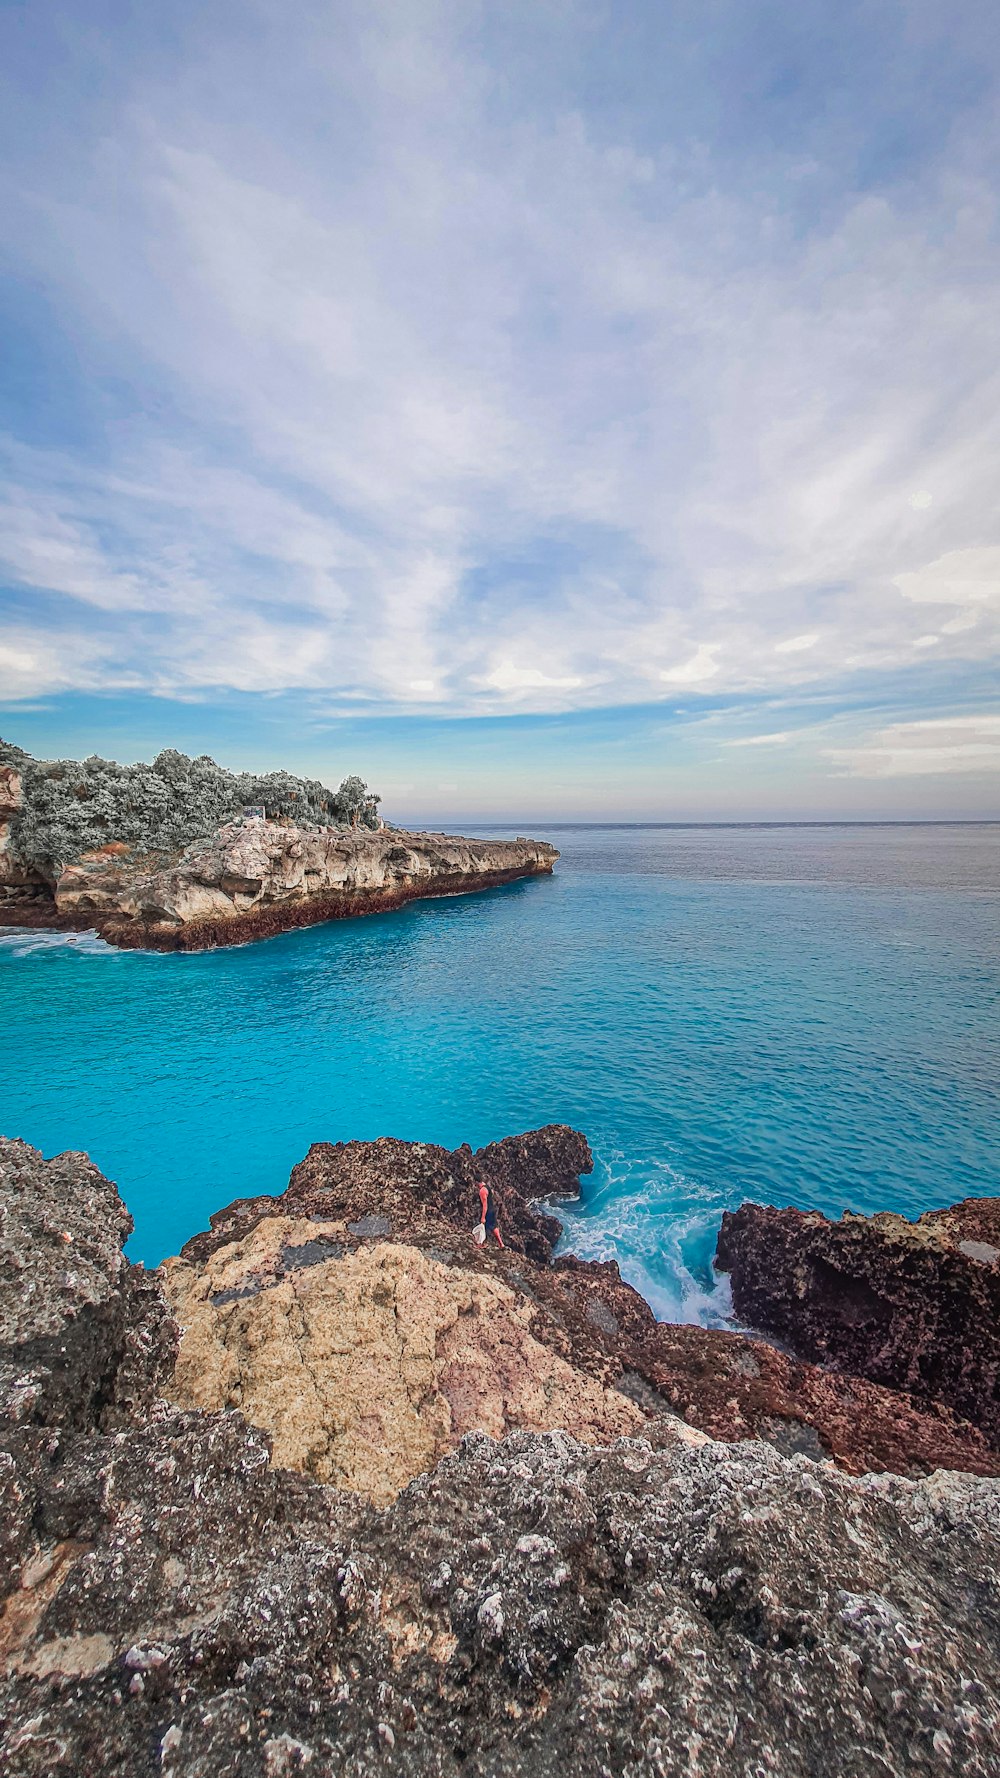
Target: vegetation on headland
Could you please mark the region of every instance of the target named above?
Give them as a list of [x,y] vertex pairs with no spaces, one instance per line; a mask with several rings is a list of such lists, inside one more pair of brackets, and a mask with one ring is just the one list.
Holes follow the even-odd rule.
[[263,808],[268,818],[289,820],[303,827],[379,827],[378,798],[358,776],[347,776],[336,791],[316,780],[299,778],[284,770],[265,774],[231,773],[205,754],[193,759],[174,749],[163,750],[151,764],[122,765],[95,755],[81,762],[70,760],[43,761],[0,739],[0,764],[14,767],[22,777],[23,806],[13,821],[11,850],[25,865],[59,867],[111,842],[120,842],[140,853],[170,852],[206,837],[250,807]]

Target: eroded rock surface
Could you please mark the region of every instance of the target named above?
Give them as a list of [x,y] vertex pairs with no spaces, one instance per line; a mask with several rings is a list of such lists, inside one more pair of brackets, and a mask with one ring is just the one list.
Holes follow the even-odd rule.
[[261,1220],[243,1241],[218,1249],[203,1269],[169,1261],[163,1269],[165,1290],[185,1334],[170,1394],[185,1406],[241,1408],[249,1421],[269,1431],[276,1462],[361,1493],[384,1505],[475,1428],[499,1437],[512,1430],[561,1428],[594,1445],[641,1427],[646,1417],[633,1402],[568,1362],[532,1332],[541,1312],[520,1292],[484,1269],[475,1272],[411,1246],[375,1239],[354,1243],[344,1223],[273,1217]]
[[[726,1440],[756,1438],[861,1472],[875,1468],[924,1475],[940,1465],[994,1475],[1000,1459],[976,1430],[943,1408],[921,1409],[910,1397],[804,1364],[742,1334],[661,1325],[614,1265],[551,1257],[560,1226],[535,1200],[574,1195],[593,1162],[584,1137],[564,1126],[549,1126],[472,1152],[393,1140],[312,1146],[281,1197],[236,1201],[163,1268],[164,1287],[185,1335],[172,1393],[183,1407],[240,1408],[273,1438],[280,1461],[385,1501],[474,1427],[491,1432],[562,1427],[589,1443],[642,1427],[655,1439],[659,1420],[680,1414],[690,1427]],[[507,1247],[476,1249],[471,1240],[480,1177],[492,1186]]]
[[890,1212],[867,1218],[849,1213],[835,1223],[818,1214],[748,1204],[724,1216],[718,1244],[718,1263],[731,1273],[734,1305],[745,1321],[776,1336],[801,1356],[907,1392],[920,1404],[942,1404],[976,1426],[993,1449],[1000,1449],[1000,1199],[970,1199],[947,1209],[927,1213],[912,1223]]
[[66,865],[47,888],[44,906],[28,898],[4,908],[4,915],[17,923],[96,928],[110,942],[123,947],[186,950],[240,943],[326,920],[398,908],[411,899],[486,889],[529,876],[550,873],[559,853],[544,841],[468,839],[435,834],[300,827],[288,822],[240,819],[224,826],[209,839],[197,841],[172,862],[134,858],[128,848],[110,843]]
[[[21,1143],[2,1145],[8,1215],[0,1276],[0,1362],[16,1371],[29,1351],[41,1383],[0,1420],[0,1769],[17,1778],[274,1778],[301,1772],[360,1778],[374,1771],[425,1778],[702,1774],[702,1778],[843,1778],[843,1773],[994,1778],[1000,1723],[1000,1483],[968,1476],[852,1477],[802,1454],[789,1458],[759,1442],[715,1443],[657,1411],[632,1435],[593,1448],[561,1432],[471,1433],[385,1507],[273,1463],[268,1439],[236,1412],[186,1411],[152,1397],[171,1370],[170,1326],[155,1286],[119,1258],[128,1223],[112,1189],[81,1155],[47,1161]],[[472,1251],[467,1230],[425,1213],[408,1241],[374,1209],[331,1217],[244,1210],[203,1257],[181,1257],[193,1320],[212,1303],[235,1314],[269,1299],[284,1322],[311,1277],[326,1314],[338,1263],[373,1319],[358,1328],[360,1381],[345,1364],[339,1376],[355,1410],[386,1349],[399,1357],[385,1396],[410,1413],[425,1383],[448,1400],[447,1366],[470,1362],[463,1321],[509,1322],[538,1342],[532,1356],[544,1377],[562,1339],[574,1409],[592,1376],[591,1412],[615,1392],[619,1341],[646,1325],[614,1268]],[[392,1314],[415,1327],[414,1350],[403,1358],[376,1280],[396,1277]],[[147,1388],[123,1387],[144,1341]],[[68,1383],[78,1335],[83,1356],[79,1402]],[[65,1233],[82,1242],[78,1266],[64,1268]],[[554,1154],[557,1134],[520,1152]],[[48,1381],[60,1349],[67,1363],[58,1386]],[[204,1365],[230,1363],[224,1340]],[[283,1348],[293,1368],[311,1345]]]
[[55,1426],[111,1424],[117,1415],[149,1404],[173,1364],[177,1335],[155,1286],[143,1271],[126,1263],[121,1248],[134,1226],[114,1187],[83,1154],[66,1153],[48,1161],[26,1142],[0,1139],[0,1422]]
[[266,1447],[236,1417],[174,1414],[133,1433],[78,1442],[25,1481],[36,1539],[2,1623],[7,1669],[0,1753],[12,1778],[91,1773],[192,1778],[270,1778],[283,1773],[530,1774],[702,1774],[728,1778],[838,1778],[846,1772],[991,1778],[1000,1726],[999,1486],[942,1474],[925,1483],[850,1478],[757,1445],[651,1448],[638,1439],[591,1451],[561,1434],[518,1434],[500,1444],[476,1434],[382,1513],[269,1466]]
[[23,776],[17,765],[0,760],[0,918],[29,920],[33,910],[37,914],[44,914],[51,909],[51,889],[41,873],[27,865],[17,854],[13,841],[14,827],[24,807]]
[[659,1324],[642,1344],[636,1356],[638,1371],[676,1413],[717,1439],[761,1438],[787,1454],[801,1452],[817,1459],[830,1458],[852,1474],[885,1470],[913,1477],[942,1467],[987,1475],[1000,1474],[1000,1455],[975,1427],[938,1402],[919,1402],[910,1394],[796,1359],[766,1342],[727,1330]]

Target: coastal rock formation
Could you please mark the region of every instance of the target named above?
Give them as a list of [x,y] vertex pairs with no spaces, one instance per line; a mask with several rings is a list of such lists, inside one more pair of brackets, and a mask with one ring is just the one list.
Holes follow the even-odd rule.
[[835,1372],[818,1364],[802,1362],[762,1340],[726,1330],[659,1323],[635,1355],[636,1372],[653,1385],[671,1409],[716,1440],[763,1439],[787,1455],[800,1452],[819,1460],[827,1458],[853,1474],[884,1470],[914,1477],[941,1468],[1000,1475],[1000,1455],[976,1428],[941,1404],[917,1402],[911,1394]]
[[[583,1137],[564,1126],[551,1126],[473,1151],[391,1140],[313,1145],[282,1196],[236,1201],[161,1271],[166,1293],[184,1333],[172,1394],[182,1407],[238,1408],[273,1438],[279,1461],[385,1501],[469,1431],[564,1428],[589,1443],[641,1427],[655,1440],[659,1421],[681,1415],[690,1428],[727,1441],[758,1437],[859,1473],[876,1468],[923,1475],[940,1466],[996,1474],[1000,1459],[976,1430],[942,1407],[923,1410],[908,1396],[804,1364],[740,1333],[659,1325],[643,1298],[621,1279],[617,1265],[552,1256],[561,1225],[536,1207],[536,1200],[574,1196],[593,1159]],[[476,1249],[470,1238],[478,1179],[488,1180],[498,1207],[506,1248]]]
[[33,909],[47,918],[51,905],[51,888],[39,871],[26,864],[17,854],[13,841],[14,828],[24,808],[23,775],[16,763],[6,763],[0,758],[0,920],[7,920],[9,910],[18,910],[22,919]]
[[267,1429],[277,1463],[359,1492],[385,1506],[415,1477],[426,1472],[469,1431],[482,1430],[498,1438],[515,1429],[563,1429],[588,1444],[602,1444],[641,1428],[646,1417],[630,1399],[576,1368],[532,1332],[538,1312],[520,1291],[484,1270],[476,1273],[407,1245],[375,1239],[348,1248],[345,1224],[279,1216],[262,1219],[244,1240],[217,1250],[203,1270],[170,1261],[164,1269],[165,1291],[185,1334],[170,1394],[180,1405],[210,1408],[238,1406],[252,1424]]
[[778,1337],[800,1356],[909,1393],[918,1404],[942,1404],[976,1426],[994,1449],[1000,1449],[1000,1199],[982,1198],[924,1214],[913,1223],[890,1212],[867,1218],[849,1213],[834,1223],[819,1214],[747,1204],[723,1217],[716,1262],[731,1274],[736,1313],[750,1324]]
[[[7,1220],[0,1269],[0,1362],[8,1378],[32,1367],[41,1387],[7,1394],[0,1424],[0,1767],[13,1778],[272,1778],[307,1772],[362,1778],[377,1770],[410,1778],[553,1778],[569,1766],[584,1778],[701,1772],[705,1778],[808,1778],[877,1771],[889,1778],[994,1778],[1000,1722],[1000,1482],[940,1472],[922,1481],[854,1476],[756,1442],[726,1444],[700,1438],[662,1411],[631,1435],[594,1448],[560,1431],[519,1431],[499,1441],[476,1430],[385,1507],[273,1463],[267,1438],[236,1412],[187,1411],[151,1397],[170,1376],[173,1334],[156,1286],[119,1256],[128,1222],[111,1187],[81,1155],[44,1159],[22,1143],[2,1143]],[[345,1221],[343,1260],[335,1262],[325,1219],[273,1210],[266,1217],[246,1208],[200,1263],[219,1291],[246,1305],[342,1262],[356,1281],[417,1260],[417,1284],[526,1325],[513,1274],[563,1293],[567,1339],[588,1327],[610,1370],[611,1319],[629,1315],[614,1268],[597,1267],[591,1296],[584,1262],[544,1267],[517,1253],[474,1254],[475,1275],[411,1242]],[[414,1219],[423,1240],[450,1230],[434,1213]],[[83,1351],[78,1401],[69,1380],[77,1343]],[[147,1389],[126,1386],[145,1352]],[[450,1229],[455,1253],[469,1250],[468,1229]],[[533,1150],[558,1155],[557,1129]],[[442,1320],[417,1299],[419,1325]]]
[[111,1425],[150,1404],[175,1363],[176,1333],[152,1279],[123,1258],[122,1246],[134,1226],[113,1185],[82,1155],[64,1154],[48,1162],[25,1142],[0,1139],[0,1422],[65,1428],[92,1424]]
[[245,942],[334,918],[395,909],[412,899],[482,890],[550,871],[559,853],[545,842],[480,840],[382,827],[377,797],[358,777],[347,777],[337,790],[280,770],[260,775],[228,772],[207,756],[192,759],[169,748],[148,765],[125,766],[94,756],[84,761],[35,759],[21,748],[0,740],[0,920],[10,924],[73,930],[96,928],[110,943],[130,948],[191,950]]
[[[559,1221],[537,1208],[537,1200],[578,1199],[580,1176],[593,1170],[593,1159],[585,1137],[565,1126],[551,1125],[494,1143],[474,1153],[467,1144],[452,1152],[436,1145],[381,1138],[372,1142],[316,1143],[292,1172],[287,1189],[278,1202],[287,1214],[381,1220],[370,1232],[388,1235],[398,1228],[410,1239],[428,1222],[441,1221],[467,1232],[480,1215],[476,1184],[484,1180],[492,1190],[503,1227],[505,1245],[544,1263],[550,1259],[562,1232]],[[210,1217],[210,1231],[187,1243],[184,1253],[201,1259],[218,1243],[247,1228],[255,1216],[274,1212],[276,1199],[266,1196],[238,1201]]]
[[413,899],[480,890],[551,871],[559,852],[545,842],[484,840],[405,832],[305,828],[286,822],[240,819],[186,848],[174,862],[144,860],[113,841],[64,866],[41,895],[37,882],[18,899],[11,893],[2,910],[3,918],[22,924],[97,929],[108,942],[127,948],[194,950],[245,942],[331,919],[394,909]]
[[[633,1316],[653,1325],[649,1309],[610,1268],[599,1268],[594,1295],[579,1305],[549,1263],[561,1226],[533,1206],[535,1197],[579,1193],[579,1175],[594,1164],[585,1140],[567,1127],[551,1126],[472,1151],[390,1140],[314,1145],[294,1171],[284,1196],[237,1201],[161,1269],[163,1288],[184,1332],[171,1394],[181,1407],[238,1408],[273,1439],[276,1460],[385,1503],[472,1430],[563,1429],[592,1444],[642,1427],[646,1412],[615,1385],[619,1369],[605,1348],[600,1329],[619,1325],[604,1303],[611,1270],[619,1293],[635,1300]],[[507,1246],[479,1250],[471,1240],[479,1178],[490,1182]]]
[[23,799],[22,776],[15,766],[0,762],[0,881],[5,880],[12,868],[11,841],[12,823],[21,810]]
[[37,1536],[0,1626],[8,1675],[0,1708],[0,1755],[11,1778],[100,1773],[109,1778],[270,1778],[307,1771],[365,1778],[374,1770],[429,1778],[551,1776],[569,1767],[584,1778],[700,1771],[721,1778],[878,1771],[890,1778],[991,1778],[1000,1724],[999,1486],[942,1474],[923,1484],[846,1477],[753,1445],[654,1450],[638,1439],[591,1452],[563,1434],[518,1434],[500,1444],[476,1434],[382,1513],[269,1466],[266,1447],[233,1416],[163,1415],[131,1434],[75,1441],[55,1464],[21,1478]]

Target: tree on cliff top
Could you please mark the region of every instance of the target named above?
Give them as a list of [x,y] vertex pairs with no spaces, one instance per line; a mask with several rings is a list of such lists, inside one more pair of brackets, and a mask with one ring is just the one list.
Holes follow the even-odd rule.
[[140,854],[177,851],[241,815],[245,806],[263,806],[269,818],[291,821],[302,827],[378,827],[378,798],[356,775],[345,779],[338,790],[281,770],[262,775],[229,772],[205,754],[193,759],[174,749],[163,750],[152,763],[126,766],[94,756],[82,761],[41,761],[0,740],[0,763],[13,765],[22,773],[24,806],[13,827],[12,848],[24,864],[51,870],[112,841],[122,841]]
[[343,780],[337,794],[338,813],[349,822],[352,828],[362,827],[373,828],[378,826],[378,816],[377,811],[381,798],[370,791],[364,781],[355,774]]

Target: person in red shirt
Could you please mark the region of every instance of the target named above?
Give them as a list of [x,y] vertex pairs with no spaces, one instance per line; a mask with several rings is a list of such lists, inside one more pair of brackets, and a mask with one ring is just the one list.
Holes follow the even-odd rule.
[[497,1223],[497,1216],[492,1191],[485,1183],[480,1181],[478,1187],[482,1207],[481,1224],[485,1231],[484,1240],[492,1232],[499,1246],[503,1249],[504,1245]]

